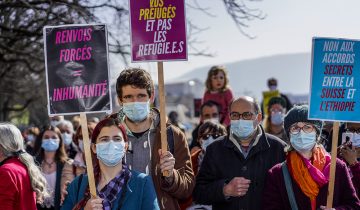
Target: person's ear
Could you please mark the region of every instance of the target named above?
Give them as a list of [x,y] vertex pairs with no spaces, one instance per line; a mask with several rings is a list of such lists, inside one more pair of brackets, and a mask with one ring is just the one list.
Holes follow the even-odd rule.
[[256,119],[258,123],[261,123],[262,121],[262,113],[258,113]]
[[117,99],[120,106],[122,106],[122,102],[120,96],[118,96]]
[[125,153],[128,149],[128,145],[129,146],[128,142],[125,142]]
[[149,99],[150,100],[150,104],[153,104],[155,100],[155,91],[154,89],[151,93],[151,95]]

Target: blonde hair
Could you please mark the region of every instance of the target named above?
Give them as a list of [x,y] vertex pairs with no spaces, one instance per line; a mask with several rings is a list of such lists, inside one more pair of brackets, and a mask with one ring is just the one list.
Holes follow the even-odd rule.
[[33,190],[36,194],[36,199],[38,203],[41,203],[45,197],[49,196],[46,186],[47,183],[39,168],[35,163],[33,157],[24,151],[24,141],[20,131],[17,127],[9,123],[0,123],[0,152],[6,157],[18,156],[20,161],[26,166],[28,173],[30,177],[31,185]]

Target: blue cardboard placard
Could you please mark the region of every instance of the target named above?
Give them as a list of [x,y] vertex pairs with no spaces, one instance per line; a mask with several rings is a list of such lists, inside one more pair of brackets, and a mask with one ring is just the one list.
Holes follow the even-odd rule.
[[360,44],[360,40],[332,38],[313,38],[312,45],[311,81],[309,99],[309,119],[314,119],[330,121],[341,121],[360,122]]

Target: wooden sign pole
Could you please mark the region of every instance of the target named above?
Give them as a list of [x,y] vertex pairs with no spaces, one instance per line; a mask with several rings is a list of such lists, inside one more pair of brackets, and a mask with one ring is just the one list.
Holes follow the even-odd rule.
[[333,127],[332,145],[331,148],[331,156],[330,175],[328,189],[327,203],[326,207],[328,208],[332,208],[333,202],[334,186],[336,167],[337,150],[338,140],[339,126],[339,122],[334,122]]
[[91,152],[90,150],[91,142],[89,138],[88,128],[87,121],[86,113],[80,113],[80,124],[82,129],[82,133],[83,139],[84,149],[86,164],[88,178],[89,184],[90,193],[94,199],[97,195],[96,194],[96,188],[93,170],[93,166],[92,161]]
[[[163,153],[167,151],[168,144],[167,143],[166,123],[166,115],[165,106],[166,102],[165,99],[164,80],[163,66],[163,62],[157,62],[158,70],[158,81],[159,93],[160,113],[160,123],[161,143],[161,148]],[[163,172],[163,176],[169,176],[169,172],[168,171],[164,171],[166,172]]]

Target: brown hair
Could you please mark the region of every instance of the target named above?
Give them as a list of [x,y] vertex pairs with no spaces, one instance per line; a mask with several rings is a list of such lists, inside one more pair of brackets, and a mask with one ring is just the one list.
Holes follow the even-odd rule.
[[[82,131],[81,124],[77,129],[74,135],[73,136],[73,142],[78,146],[79,146],[79,142],[78,140],[83,138],[82,135]],[[88,131],[90,139],[91,139],[92,133],[93,133],[93,129],[89,126],[86,127],[88,127]]]
[[44,156],[44,149],[41,147],[44,133],[47,131],[52,131],[56,133],[60,141],[59,142],[59,147],[56,152],[55,155],[55,161],[58,162],[63,163],[63,164],[67,161],[68,157],[66,152],[60,130],[56,127],[49,125],[47,126],[45,126],[41,132],[37,137],[35,143],[34,149],[35,153],[40,159],[41,160],[43,160]]
[[214,76],[221,72],[224,74],[225,80],[224,85],[221,90],[223,92],[229,88],[228,86],[229,82],[229,81],[226,69],[224,66],[212,66],[208,72],[208,75],[206,81],[206,87],[207,91],[209,91],[213,90],[212,84],[211,81],[212,76]]
[[[127,142],[127,137],[125,128],[118,119],[114,118],[105,118],[98,123],[94,129],[94,130],[91,137],[91,141],[94,145],[96,142],[96,140],[99,135],[101,131],[104,127],[108,127],[115,126],[119,128],[123,136],[125,142]],[[95,183],[99,183],[99,182],[101,178],[101,173],[99,164],[99,160],[97,158],[96,154],[91,149],[92,160],[93,164],[93,168]],[[73,208],[73,210],[79,210],[83,208],[85,208],[84,207],[91,196],[90,195],[89,185],[88,184],[85,190],[84,198],[77,203]]]
[[122,87],[129,85],[137,88],[146,89],[147,92],[149,96],[150,97],[154,91],[154,87],[152,79],[150,74],[146,71],[140,68],[130,68],[122,71],[117,79],[116,86],[117,95],[121,100],[122,98]]
[[204,136],[205,132],[208,133],[216,133],[220,135],[218,136],[222,136],[227,135],[227,133],[226,128],[222,125],[218,123],[214,123],[214,122],[209,121],[204,123],[199,127],[198,136],[197,142],[198,141]]

